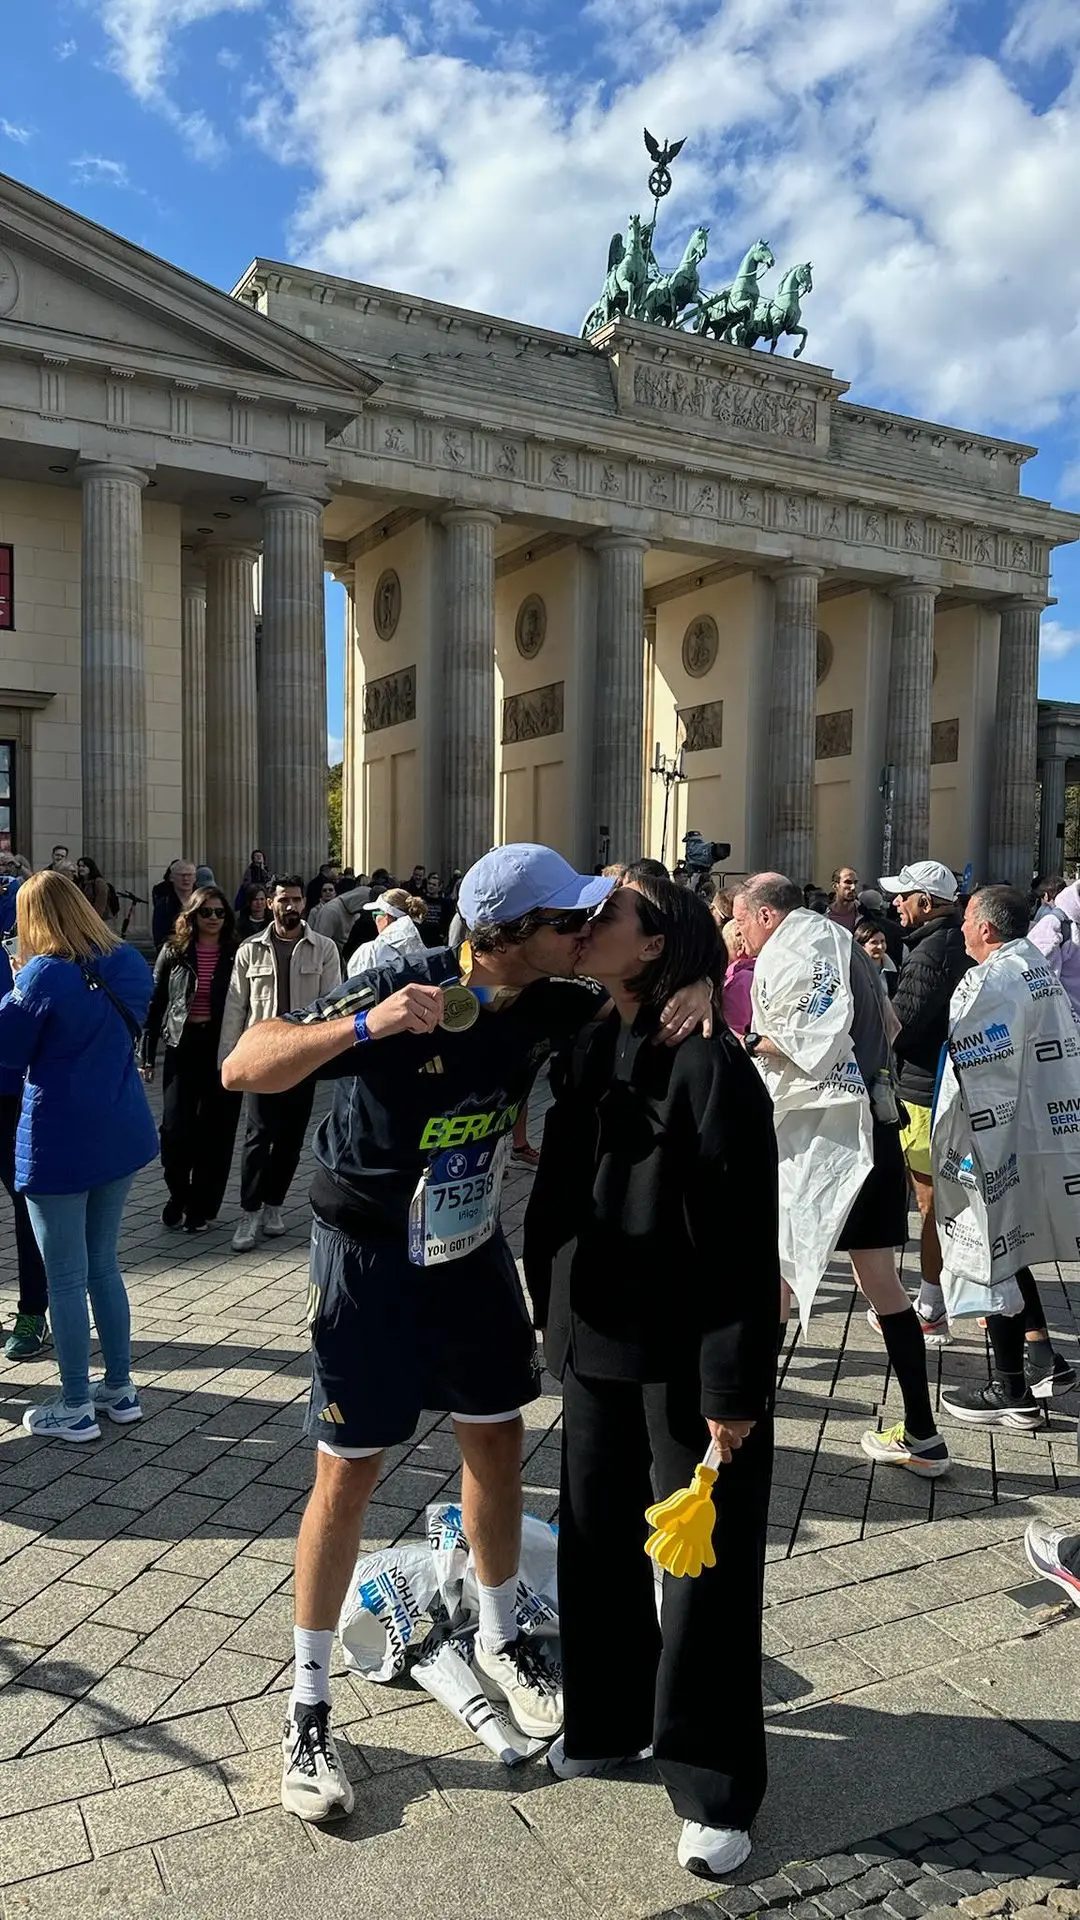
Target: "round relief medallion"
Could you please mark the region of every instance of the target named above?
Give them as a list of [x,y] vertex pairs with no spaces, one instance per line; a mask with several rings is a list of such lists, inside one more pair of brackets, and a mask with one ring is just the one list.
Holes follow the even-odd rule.
[[832,667],[834,656],[833,644],[829,636],[823,630],[818,629],[816,639],[816,681],[819,686],[826,678]]
[[682,663],[687,674],[695,678],[704,677],[714,665],[718,655],[719,635],[717,624],[713,616],[705,615],[697,618],[690,623],[685,632],[682,645]]
[[385,641],[392,639],[399,623],[402,597],[399,577],[394,569],[387,569],[380,576],[376,584],[373,599],[373,622],[378,636]]
[[515,629],[515,639],[517,650],[522,657],[529,660],[534,659],[541,649],[546,635],[546,607],[542,596],[531,594],[523,600],[518,611]]
[[18,299],[20,287],[18,274],[14,262],[7,253],[0,251],[0,316],[6,316],[13,310]]

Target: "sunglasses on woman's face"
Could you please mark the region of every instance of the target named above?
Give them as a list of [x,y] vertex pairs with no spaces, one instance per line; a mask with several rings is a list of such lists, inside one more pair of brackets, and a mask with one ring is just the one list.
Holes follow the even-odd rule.
[[210,919],[223,919],[225,914],[224,908],[220,906],[215,907],[207,906],[201,906],[197,911],[198,917]]

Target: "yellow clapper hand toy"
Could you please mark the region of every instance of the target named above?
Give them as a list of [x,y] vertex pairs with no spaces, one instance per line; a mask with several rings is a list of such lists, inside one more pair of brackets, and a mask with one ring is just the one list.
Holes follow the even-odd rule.
[[712,1492],[721,1458],[720,1449],[713,1443],[695,1471],[690,1487],[680,1490],[646,1510],[645,1520],[654,1530],[646,1543],[645,1551],[662,1570],[676,1577],[696,1578],[704,1567],[715,1567],[716,1559],[712,1536],[716,1518]]

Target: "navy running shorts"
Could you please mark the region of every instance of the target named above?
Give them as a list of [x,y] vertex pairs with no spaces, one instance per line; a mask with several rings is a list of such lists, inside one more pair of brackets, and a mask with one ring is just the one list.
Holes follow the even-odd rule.
[[315,1217],[312,1230],[309,1304],[313,1378],[305,1429],[311,1437],[346,1451],[381,1449],[410,1439],[424,1410],[449,1412],[476,1420],[514,1412],[540,1393],[540,1356],[514,1260],[501,1233],[461,1260],[425,1269],[410,1263],[404,1239],[374,1237],[361,1242]]

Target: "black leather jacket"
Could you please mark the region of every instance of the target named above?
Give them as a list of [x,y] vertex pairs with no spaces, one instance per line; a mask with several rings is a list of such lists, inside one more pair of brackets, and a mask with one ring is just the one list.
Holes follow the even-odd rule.
[[[155,963],[153,991],[140,1045],[140,1064],[153,1069],[159,1043],[162,1039],[167,1049],[178,1045],[186,1024],[189,1008],[197,987],[197,973],[193,942],[180,954],[169,943],[162,948]],[[220,1034],[237,943],[222,939],[211,988],[211,1025],[216,1039]]]
[[892,1006],[901,1024],[893,1046],[899,1066],[898,1090],[903,1100],[928,1107],[932,1104],[941,1052],[947,1037],[950,999],[960,979],[972,964],[965,950],[959,911],[944,907],[918,928],[905,933],[905,956]]

